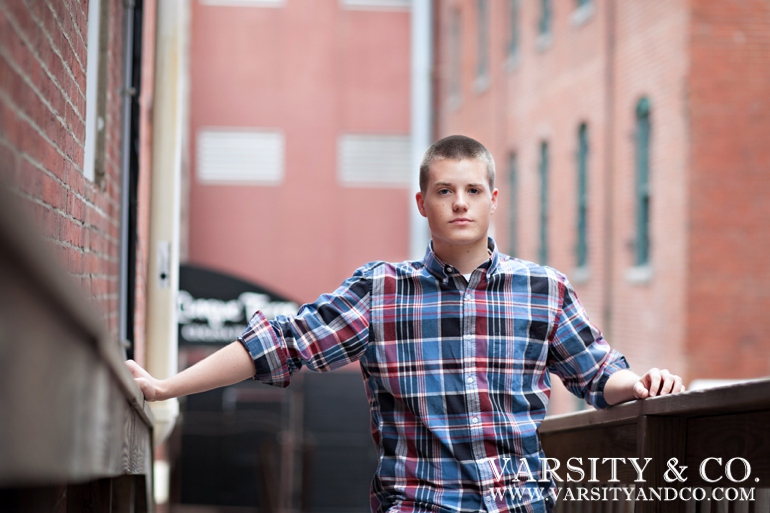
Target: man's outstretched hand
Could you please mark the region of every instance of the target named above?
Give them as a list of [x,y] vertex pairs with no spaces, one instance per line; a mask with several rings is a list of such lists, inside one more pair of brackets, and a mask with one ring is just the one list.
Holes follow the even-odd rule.
[[236,341],[228,345],[190,367],[175,375],[162,379],[156,379],[134,361],[130,360],[125,362],[147,401],[160,401],[191,394],[198,393],[237,383],[253,376],[255,372],[253,360],[242,344]]
[[135,381],[144,395],[145,399],[148,401],[157,401],[162,400],[160,389],[160,381],[154,378],[144,369],[132,360],[127,360],[125,363],[133,375]]

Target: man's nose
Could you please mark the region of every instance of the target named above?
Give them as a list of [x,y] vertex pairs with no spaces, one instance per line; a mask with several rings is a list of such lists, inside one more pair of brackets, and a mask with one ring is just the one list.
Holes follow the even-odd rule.
[[455,196],[455,200],[453,205],[454,209],[454,210],[459,211],[467,210],[467,207],[468,208],[466,199],[464,195],[460,193]]

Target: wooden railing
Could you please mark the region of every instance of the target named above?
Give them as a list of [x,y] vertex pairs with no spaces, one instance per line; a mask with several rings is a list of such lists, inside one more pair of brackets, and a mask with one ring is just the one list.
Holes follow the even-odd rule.
[[[627,403],[599,411],[587,411],[547,418],[539,428],[546,456],[560,461],[556,474],[565,481],[556,483],[561,489],[556,511],[567,512],[723,512],[770,513],[770,378],[738,384]],[[628,458],[637,458],[636,462],[642,469],[641,478]],[[623,458],[615,461],[617,472],[612,476],[612,461],[607,458]],[[596,482],[590,482],[592,465],[596,468]],[[568,470],[569,463],[585,472]]]
[[16,203],[0,185],[0,512],[70,511],[75,512],[152,512],[152,419],[142,395],[124,364],[119,344],[105,335],[99,315],[70,278],[48,255],[49,249],[32,235],[34,228],[25,223]]

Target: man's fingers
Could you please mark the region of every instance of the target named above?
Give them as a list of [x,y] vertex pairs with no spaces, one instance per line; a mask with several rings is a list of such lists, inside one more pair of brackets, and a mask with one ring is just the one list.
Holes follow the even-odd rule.
[[140,377],[142,374],[142,370],[143,370],[135,361],[131,360],[126,360],[125,363],[135,378]]
[[660,370],[661,378],[661,383],[657,395],[664,395],[672,393],[675,379],[676,376],[670,373],[667,369]]
[[670,393],[676,393],[684,391],[684,387],[682,383],[682,379],[681,377],[677,375],[673,375],[674,380],[672,388]]
[[649,392],[642,382],[638,380],[635,384],[633,389],[634,395],[637,399],[643,399],[648,398]]
[[153,401],[156,399],[156,389],[153,378],[140,366],[134,360],[128,360],[124,362],[131,372],[136,383],[145,397],[146,400]]
[[673,374],[668,369],[662,369],[652,368],[642,378],[641,382],[648,387],[649,396],[652,397],[683,392],[685,389],[680,376]]
[[661,380],[661,374],[658,368],[653,368],[648,371],[646,376],[648,384],[649,396],[656,396],[660,388]]
[[660,390],[660,395],[671,394],[678,393],[684,391],[684,387],[682,383],[682,379],[680,376],[672,374],[667,371],[660,371],[664,374],[665,378]]

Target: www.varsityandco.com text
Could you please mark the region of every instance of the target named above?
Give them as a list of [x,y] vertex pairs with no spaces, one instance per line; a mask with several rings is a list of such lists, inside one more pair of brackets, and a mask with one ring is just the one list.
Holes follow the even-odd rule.
[[[541,467],[534,473],[525,457],[518,459],[500,457],[487,460],[495,476],[495,484],[487,492],[499,500],[509,498],[515,501],[543,500],[541,487],[532,484],[549,484],[553,478],[558,499],[569,501],[705,501],[754,501],[758,477],[752,477],[751,466],[748,460],[738,457],[727,460],[716,457],[704,458],[698,466],[697,473],[701,486],[688,486],[687,466],[679,464],[677,457],[666,460],[666,467],[655,486],[648,486],[650,458],[570,458],[563,469],[560,460],[552,458],[541,459]],[[622,470],[635,476],[632,483],[622,483],[618,476]],[[601,474],[609,479],[599,480]]]

